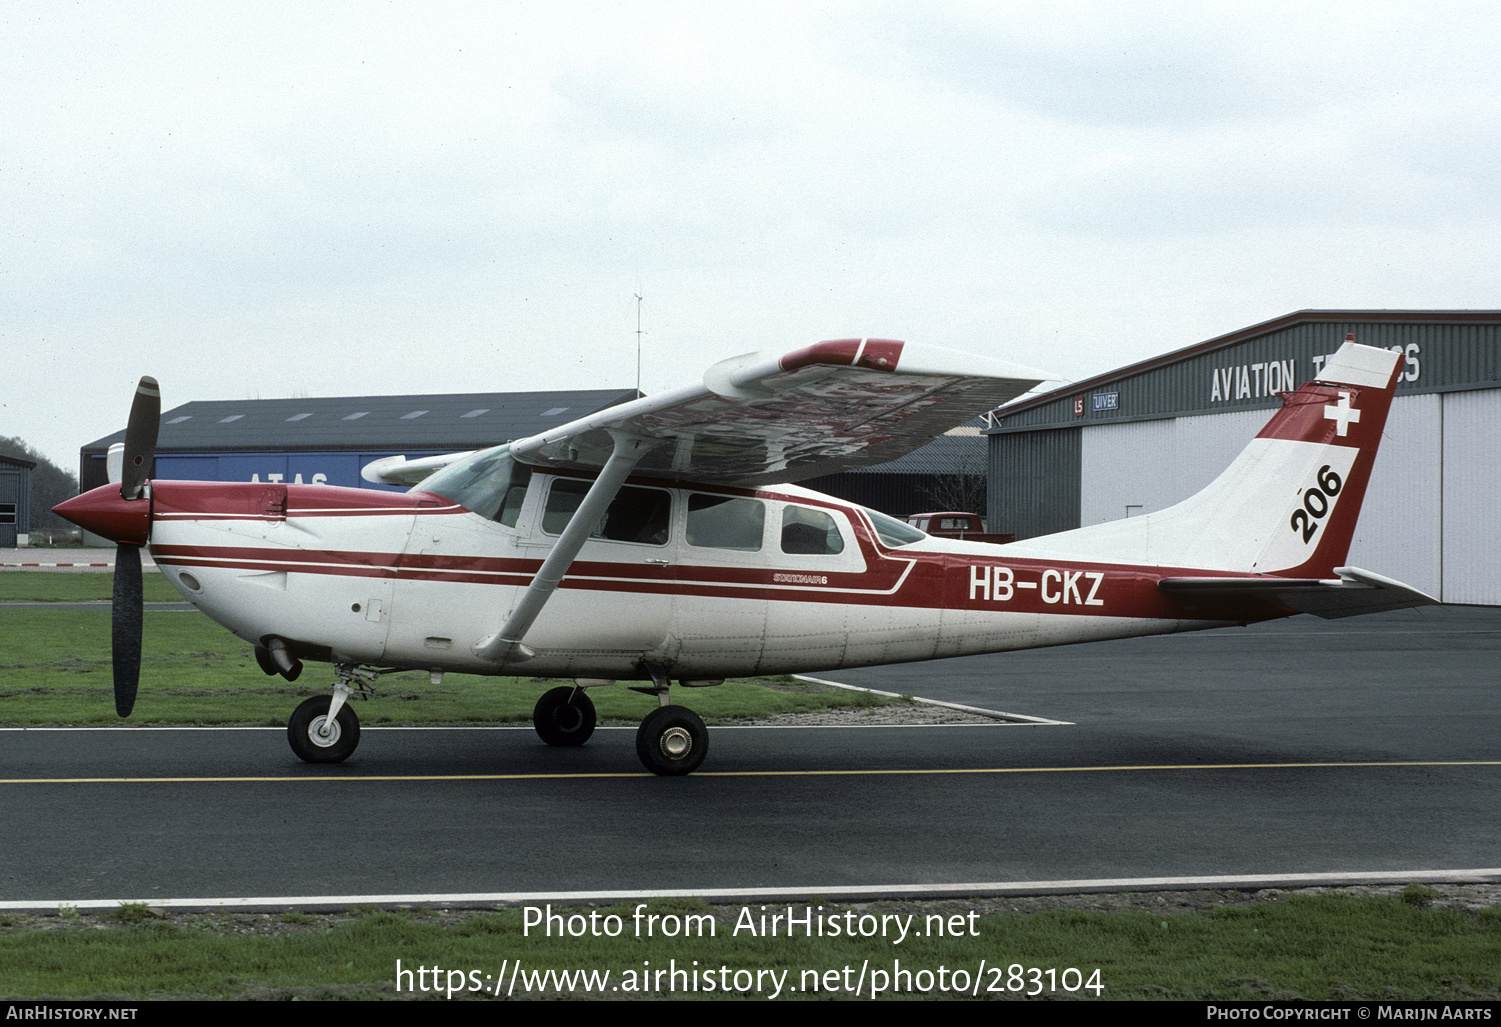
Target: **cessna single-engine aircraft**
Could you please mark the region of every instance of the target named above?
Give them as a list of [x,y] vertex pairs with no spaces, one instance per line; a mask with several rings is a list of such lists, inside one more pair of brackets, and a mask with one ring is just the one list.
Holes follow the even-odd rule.
[[310,485],[149,480],[161,404],[155,380],[142,379],[127,429],[120,480],[59,505],[61,515],[118,543],[114,635],[117,712],[129,715],[138,683],[142,607],[139,547],[149,544],[155,562],[187,600],[254,647],[262,669],[294,681],[307,660],[334,664],[334,692],[300,704],[287,727],[292,750],[307,762],[341,762],[356,749],[360,725],[346,700],[392,670],[560,676],[576,682],[545,693],[534,710],[536,732],[552,746],[582,745],[597,719],[586,689],[628,680],[660,699],[638,728],[638,756],[656,774],[689,774],[705,756],[709,735],[696,713],[669,702],[669,685],[712,686],[731,676],[820,671],[1241,624],[1307,612],[1332,617],[1432,603],[1430,596],[1344,563],[1394,390],[1398,355],[1347,341],[1319,375],[1297,389],[1233,464],[1200,494],[1163,511],[1005,545],[933,538],[893,518],[786,482],[892,459],[1028,390],[1047,376],[1027,369],[884,339],[826,341],[776,358],[753,353],[716,364],[697,385],[617,405],[538,435],[468,454],[377,461],[363,470],[368,480],[415,486],[404,493]]

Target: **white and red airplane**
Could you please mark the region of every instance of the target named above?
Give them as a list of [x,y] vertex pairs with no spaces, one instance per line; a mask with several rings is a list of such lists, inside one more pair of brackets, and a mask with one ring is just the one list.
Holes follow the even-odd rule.
[[712,686],[731,676],[821,671],[1242,624],[1308,612],[1329,618],[1435,602],[1429,596],[1370,572],[1343,566],[1395,387],[1397,354],[1347,342],[1314,380],[1300,386],[1233,464],[1200,494],[1162,511],[1005,545],[933,538],[887,515],[783,482],[892,459],[1043,381],[1040,372],[882,339],[827,341],[774,359],[756,353],[715,364],[698,385],[615,406],[544,433],[478,452],[408,461],[396,456],[365,467],[367,480],[416,486],[404,493],[309,485],[148,480],[161,404],[155,381],[143,378],[127,431],[122,479],[59,505],[59,514],[118,543],[114,637],[117,711],[129,715],[140,669],[140,545],[187,600],[254,647],[263,670],[295,680],[307,660],[334,664],[334,694],[304,701],[288,722],[291,748],[308,762],[341,762],[356,748],[360,726],[346,699],[391,670],[556,676],[575,680],[542,696],[533,715],[537,731],[549,745],[582,745],[594,730],[595,711],[584,689],[629,680],[660,698],[636,735],[641,762],[658,774],[688,774],[703,761],[709,737],[699,716],[669,701],[669,685]]

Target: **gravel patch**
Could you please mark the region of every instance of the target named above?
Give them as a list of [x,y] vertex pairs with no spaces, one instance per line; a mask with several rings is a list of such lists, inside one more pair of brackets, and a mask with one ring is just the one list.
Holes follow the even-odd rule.
[[806,713],[785,713],[738,723],[772,726],[870,726],[964,724],[996,724],[996,719],[951,709],[915,703],[902,703],[884,706],[837,709]]

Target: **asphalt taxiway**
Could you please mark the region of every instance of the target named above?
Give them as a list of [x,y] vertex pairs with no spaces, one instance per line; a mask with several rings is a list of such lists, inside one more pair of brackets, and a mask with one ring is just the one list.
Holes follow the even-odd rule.
[[400,896],[410,900],[673,891],[845,895],[1179,879],[1358,880],[1364,875],[1501,878],[1501,823],[1494,811],[1501,770],[1501,610],[1433,607],[1331,623],[1304,617],[1280,624],[818,675],[824,678],[1070,723],[868,728],[711,728],[711,753],[698,774],[675,780],[641,772],[631,729],[601,729],[584,749],[548,749],[527,729],[369,729],[348,764],[313,768],[294,759],[280,730],[0,730],[0,906],[269,896],[315,904],[321,897]]

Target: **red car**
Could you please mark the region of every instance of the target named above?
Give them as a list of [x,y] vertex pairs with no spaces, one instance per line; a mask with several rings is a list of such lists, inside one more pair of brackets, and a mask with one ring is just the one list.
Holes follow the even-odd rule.
[[1014,542],[1015,538],[1013,533],[986,533],[983,519],[976,513],[945,511],[913,514],[907,518],[907,523],[933,536],[1003,544]]

